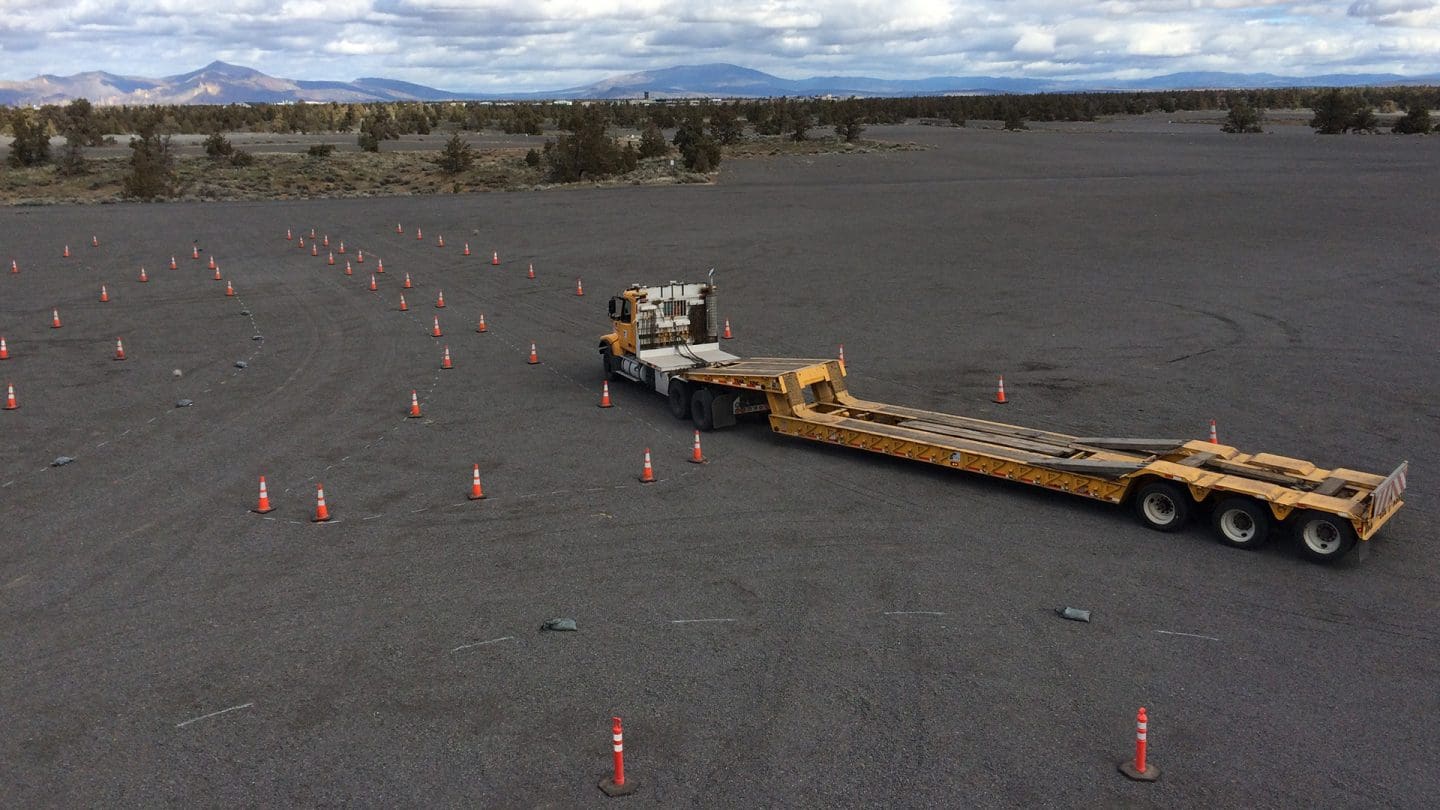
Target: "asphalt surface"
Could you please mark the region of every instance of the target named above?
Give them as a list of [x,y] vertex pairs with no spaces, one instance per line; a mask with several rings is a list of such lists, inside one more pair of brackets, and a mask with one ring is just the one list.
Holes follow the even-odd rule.
[[[261,805],[450,806],[1433,806],[1440,797],[1440,642],[1432,469],[1440,458],[1433,188],[1440,154],[1433,139],[1224,135],[1192,126],[1173,131],[1022,133],[914,127],[868,133],[933,144],[927,151],[759,160],[725,165],[719,185],[336,201],[15,208],[0,210],[0,258],[22,270],[0,273],[0,322],[20,409],[0,412],[0,707],[0,800],[7,806]],[[615,409],[597,409],[605,297],[629,283],[698,279],[713,265],[739,355],[831,356],[842,342],[857,396],[1083,434],[1201,437],[1214,417],[1223,442],[1377,473],[1412,461],[1408,507],[1372,542],[1337,566],[1311,565],[1286,541],[1251,554],[1220,546],[1203,521],[1178,536],[1146,531],[1122,508],[772,436],[761,422],[704,436],[708,465],[687,464],[692,433],[656,395],[615,383]],[[609,717],[623,715],[633,797],[607,800],[595,787],[610,767]],[[1117,773],[1144,705],[1159,783],[1133,784]],[[347,243],[334,268],[285,241],[286,227]],[[217,259],[237,298],[188,255],[193,243]],[[252,515],[258,475],[266,475],[275,513]],[[467,501],[472,464],[479,464],[488,500]],[[335,520],[310,523],[319,481]],[[552,617],[574,617],[578,633],[537,632]],[[1088,625],[1058,619],[1062,605],[1094,611]],[[661,481],[637,483],[647,446]],[[386,263],[377,294],[364,289],[377,258]],[[1002,373],[1011,404],[989,402]],[[404,418],[414,388],[425,417]],[[404,272],[411,312],[396,311]],[[130,359],[110,360],[119,335]],[[456,368],[437,368],[446,344]]]

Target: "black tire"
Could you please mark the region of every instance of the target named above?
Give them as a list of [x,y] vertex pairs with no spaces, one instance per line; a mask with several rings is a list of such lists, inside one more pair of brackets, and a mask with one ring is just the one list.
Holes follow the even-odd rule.
[[686,419],[690,417],[691,410],[690,403],[690,385],[683,380],[671,379],[668,385],[667,395],[669,408],[673,416],[678,419]]
[[607,382],[616,380],[616,375],[614,369],[614,356],[610,351],[608,346],[602,344],[601,350],[602,356],[603,378]]
[[691,399],[691,418],[696,428],[707,432],[714,429],[714,406],[715,394],[707,387],[702,386],[695,390]]
[[1253,499],[1241,496],[1226,496],[1215,505],[1212,518],[1212,524],[1221,542],[1234,548],[1249,549],[1259,548],[1267,542],[1272,524],[1271,516],[1268,509]]
[[1174,532],[1180,530],[1189,520],[1192,509],[1192,500],[1183,487],[1167,481],[1159,480],[1151,480],[1141,485],[1134,495],[1134,506],[1137,516],[1146,527],[1163,532]]
[[1292,518],[1293,532],[1301,551],[1313,561],[1329,563],[1338,560],[1350,552],[1359,540],[1350,522],[1332,514],[1314,511],[1303,511]]

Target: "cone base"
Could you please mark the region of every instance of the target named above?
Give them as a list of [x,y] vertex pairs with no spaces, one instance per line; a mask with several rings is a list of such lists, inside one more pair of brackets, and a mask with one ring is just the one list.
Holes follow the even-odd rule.
[[318,523],[327,522],[331,520],[331,516],[327,514],[323,516],[315,516],[311,518],[311,522]]
[[598,405],[599,408],[610,408],[614,407],[613,403],[605,402]]
[[261,514],[267,514],[276,510],[274,507],[269,507],[262,509],[257,507],[250,510],[252,513]]
[[486,499],[487,496],[483,494],[479,495],[471,494],[467,496],[469,500],[481,500]]
[[996,398],[992,401],[996,404],[1008,404],[1008,401],[1006,399]]
[[618,785],[614,783],[613,778],[607,777],[599,782],[598,786],[600,790],[610,797],[615,797],[633,794],[637,789],[637,785],[634,779],[628,779],[622,784]]
[[638,479],[641,484],[649,484],[656,483],[659,479],[654,477],[648,478],[642,476]]
[[703,456],[699,458],[690,457],[692,458],[687,459],[690,463],[699,464],[703,464],[708,463],[708,459]]
[[1128,759],[1119,763],[1117,769],[1128,778],[1134,781],[1153,782],[1159,780],[1160,772],[1157,767],[1147,762],[1146,768],[1143,772],[1136,769],[1133,759]]
[[407,413],[406,418],[415,419],[423,417],[421,413]]
[[540,364],[540,361],[539,361],[535,359],[531,359],[527,361],[527,364],[534,365]]
[[15,410],[20,407],[17,405],[6,404],[8,405],[3,406],[3,410]]

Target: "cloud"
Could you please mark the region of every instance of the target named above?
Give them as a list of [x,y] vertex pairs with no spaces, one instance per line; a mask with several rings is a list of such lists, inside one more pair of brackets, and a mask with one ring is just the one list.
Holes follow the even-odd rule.
[[1198,69],[1297,74],[1345,71],[1440,73],[1440,0],[866,0],[471,0],[48,0],[0,0],[0,79],[24,79],[40,73],[65,74],[95,69],[123,73],[183,73],[219,57],[281,76],[316,80],[384,76],[458,90],[526,90],[568,87],[616,74],[681,64],[730,62],[793,78],[819,74],[871,75],[884,78],[984,74],[1118,78]]

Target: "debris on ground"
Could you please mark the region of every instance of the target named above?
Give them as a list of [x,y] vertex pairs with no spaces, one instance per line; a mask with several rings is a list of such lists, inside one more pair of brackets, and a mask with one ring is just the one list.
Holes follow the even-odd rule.
[[1074,621],[1085,622],[1090,622],[1091,611],[1084,610],[1071,607],[1057,608],[1057,614],[1066,619]]
[[577,631],[578,629],[574,619],[566,618],[557,618],[545,621],[541,627],[541,631]]
[[56,458],[51,464],[52,467],[57,467],[66,465],[71,463],[76,460],[74,458],[62,455]]
[[193,400],[189,399],[181,399],[176,402],[175,408],[182,408],[189,407],[193,405]]
[[248,363],[245,360],[235,361],[234,367],[238,369],[244,369],[248,367]]

